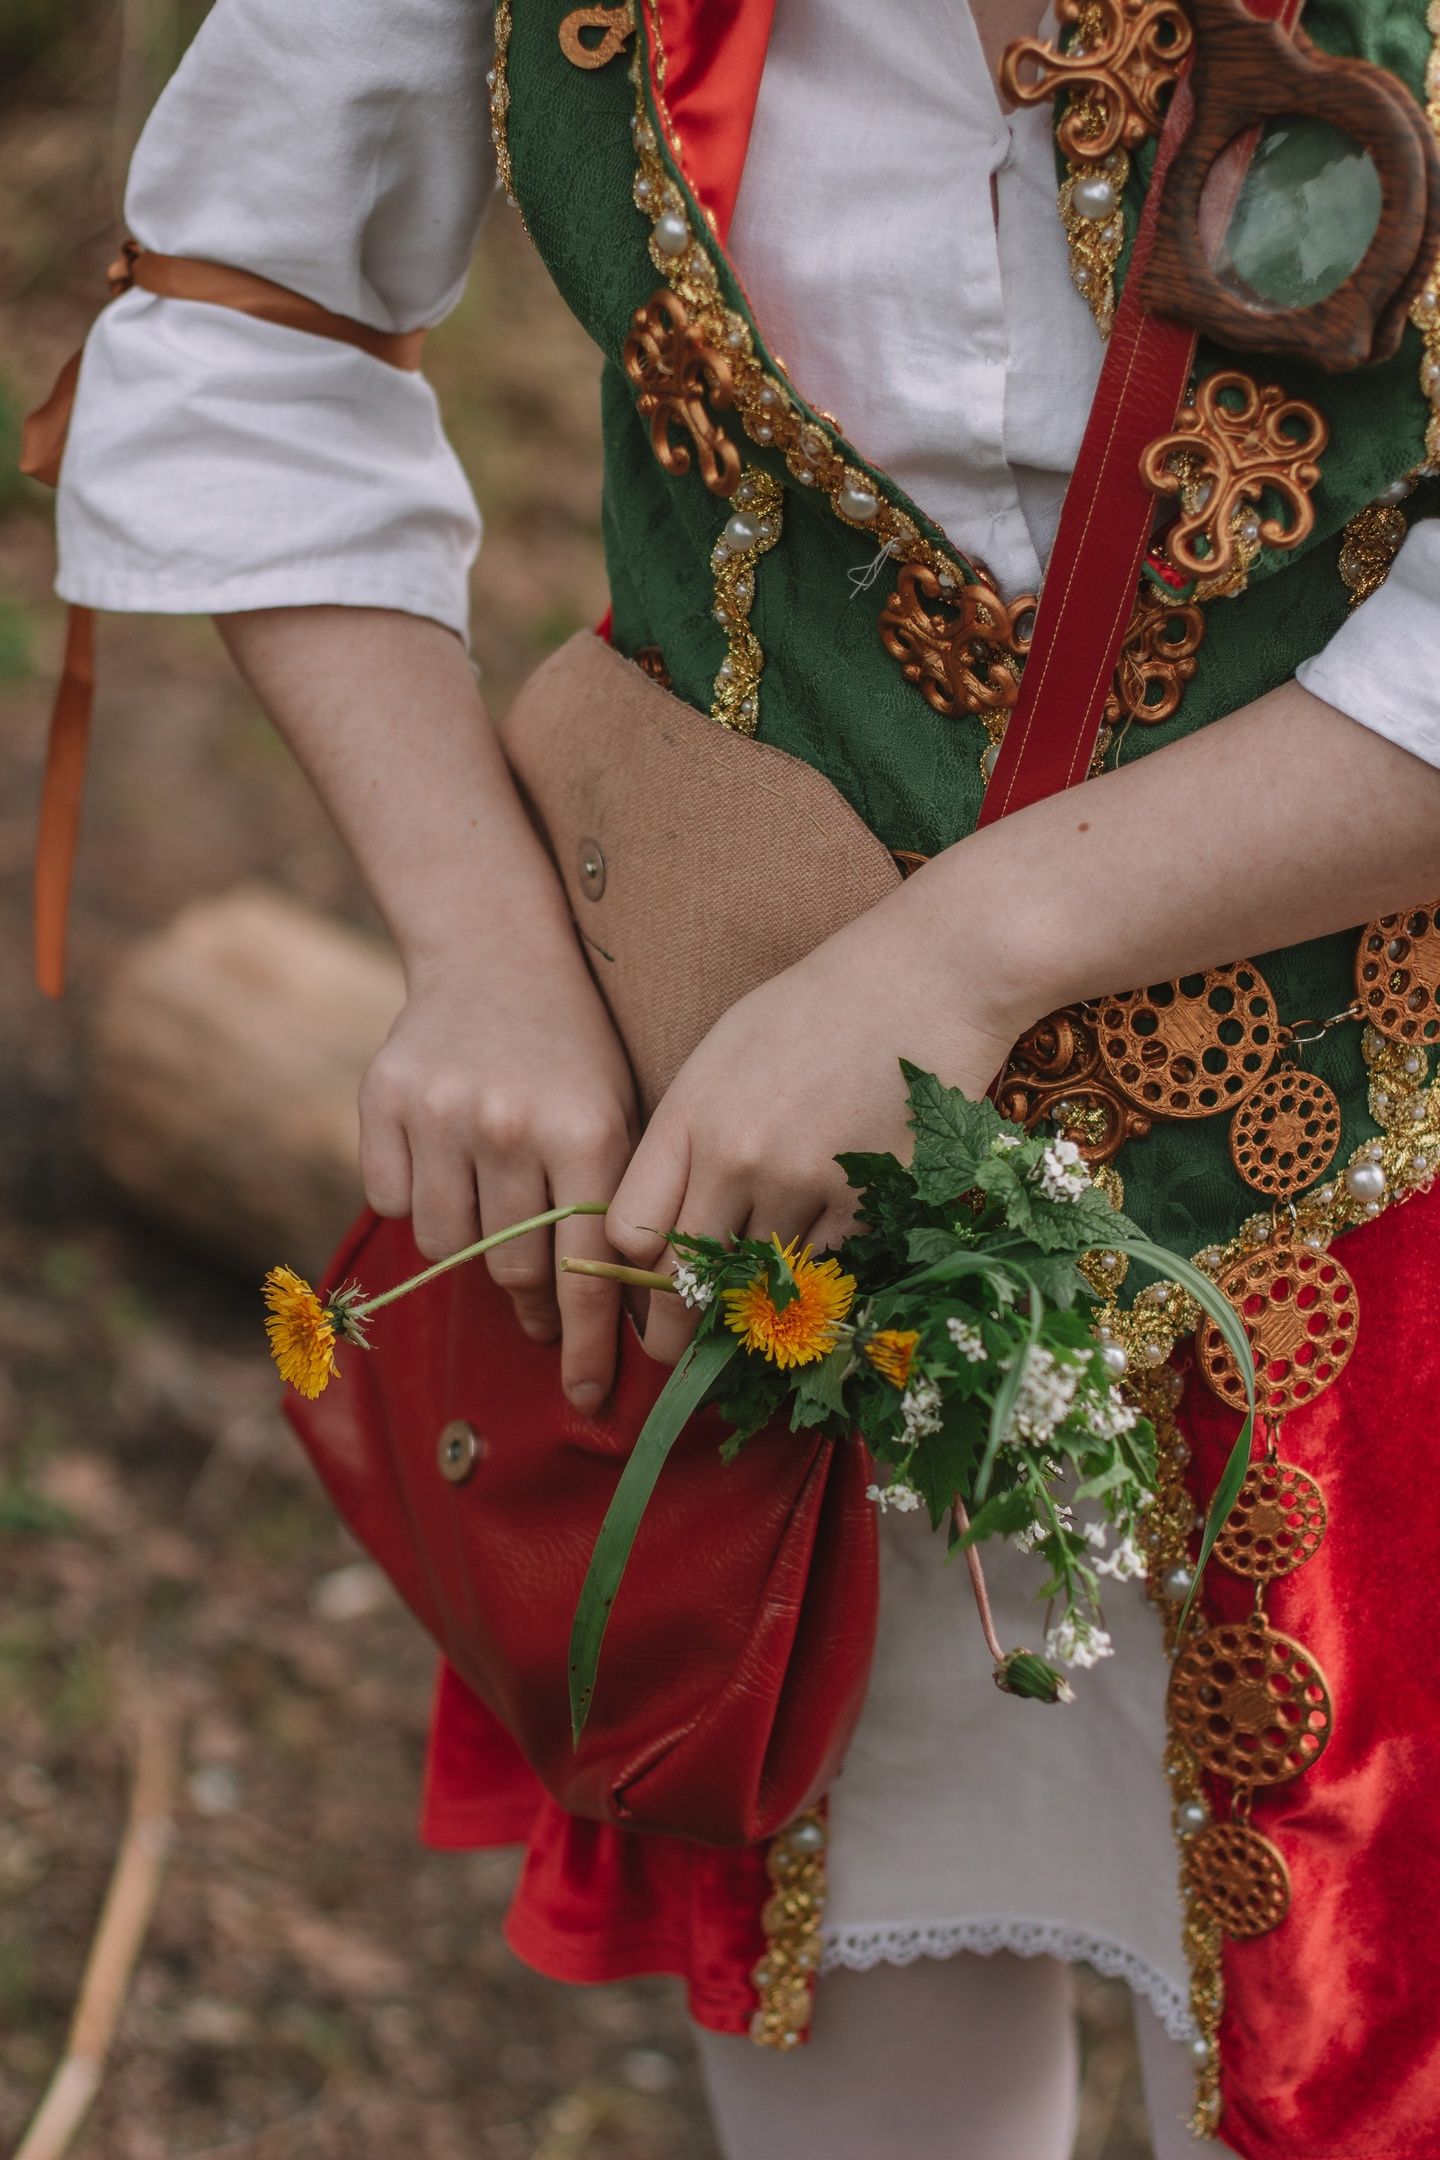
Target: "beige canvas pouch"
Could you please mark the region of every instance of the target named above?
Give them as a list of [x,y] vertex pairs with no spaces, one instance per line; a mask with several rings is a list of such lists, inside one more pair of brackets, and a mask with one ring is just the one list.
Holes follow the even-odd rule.
[[648,1116],[693,1048],[734,1002],[799,959],[901,882],[894,858],[828,780],[809,766],[772,746],[738,735],[681,701],[588,630],[573,637],[528,679],[499,727],[507,758],[562,877],[585,953],[630,1058],[644,1115]]

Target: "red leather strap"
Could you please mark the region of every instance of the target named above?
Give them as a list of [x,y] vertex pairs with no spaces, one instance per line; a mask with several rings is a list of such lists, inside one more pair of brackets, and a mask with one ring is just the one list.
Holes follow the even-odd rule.
[[[1153,522],[1155,498],[1140,478],[1140,457],[1149,443],[1172,428],[1189,380],[1197,339],[1185,325],[1145,313],[1139,297],[1146,262],[1153,247],[1162,182],[1189,129],[1194,107],[1187,79],[1176,88],[1160,143],[1102,373],[1046,574],[1021,687],[978,820],[987,824],[1083,780],[1089,771]],[[1295,26],[1304,0],[1249,0],[1252,13]]]
[[[55,999],[63,995],[66,937],[94,692],[94,614],[89,608],[70,608],[62,670],[52,708],[38,829],[33,902],[35,971],[38,986]],[[251,273],[207,261],[154,254],[128,239],[108,273],[112,297],[136,285],[157,295],[218,305],[355,347],[390,366],[409,372],[419,368],[425,330],[390,333],[336,314],[304,296]],[[21,471],[50,485],[58,483],[84,348],[67,359],[46,401],[25,419],[22,437]]]

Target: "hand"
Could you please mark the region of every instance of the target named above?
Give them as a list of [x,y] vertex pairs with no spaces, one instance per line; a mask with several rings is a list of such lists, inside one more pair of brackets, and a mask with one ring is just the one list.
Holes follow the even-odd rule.
[[[553,1206],[610,1199],[629,1160],[636,1124],[632,1084],[622,1048],[567,928],[507,937],[490,949],[452,948],[411,970],[408,1000],[361,1088],[361,1168],[369,1203],[383,1216],[413,1215],[416,1242],[433,1259]],[[596,1411],[613,1382],[620,1294],[610,1282],[557,1270],[561,1254],[614,1259],[600,1219],[580,1217],[500,1247],[487,1258],[491,1274],[510,1294],[522,1327],[537,1341],[563,1336],[562,1384],[578,1410]]]
[[[965,943],[968,960],[936,965],[954,935],[937,936],[928,873],[923,872],[793,967],[734,1005],[693,1053],[662,1100],[614,1197],[607,1222],[610,1240],[633,1264],[667,1265],[661,1232],[673,1227],[704,1234],[795,1237],[819,1250],[837,1245],[853,1224],[855,1198],[833,1158],[840,1151],[889,1151],[909,1159],[902,1056],[975,1096],[985,1092],[1018,1037],[1043,1012],[1006,989],[1002,970],[985,964],[978,934]],[[665,1362],[677,1359],[693,1331],[693,1318],[669,1295],[651,1298],[645,1348]]]

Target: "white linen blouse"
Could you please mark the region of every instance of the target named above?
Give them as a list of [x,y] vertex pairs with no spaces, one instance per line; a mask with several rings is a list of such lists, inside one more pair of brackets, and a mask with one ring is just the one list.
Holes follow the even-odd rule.
[[[779,0],[730,245],[766,331],[809,396],[1014,594],[1034,588],[1052,541],[1103,354],[1094,323],[1071,283],[1057,210],[1048,114],[1001,112],[965,0],[907,0],[905,36],[872,0]],[[997,1948],[1087,1959],[1130,1980],[1178,2039],[1190,2032],[1174,1854],[1163,1772],[1165,1666],[1155,1621],[1132,1586],[1119,1587],[1106,1615],[1119,1655],[1079,1680],[1081,1704],[1059,1712],[1014,1704],[996,1693],[953,1573],[913,1517],[884,1522],[881,1636],[866,1708],[834,1795],[826,1963],[854,1966]],[[88,340],[60,493],[61,594],[103,609],[191,612],[334,603],[400,608],[466,631],[468,574],[481,523],[426,383],[350,348],[230,312],[132,291],[106,309]],[[130,178],[127,220],[144,246],[248,268],[385,331],[436,322],[456,300],[494,185],[486,96],[490,16],[480,0],[218,0],[144,131]],[[1414,530],[1385,585],[1301,672],[1309,688],[1371,728],[1440,765],[1440,671],[1415,664],[1437,635],[1440,528]],[[1033,1565],[1000,1551],[991,1583],[1008,1641],[1034,1634]]]
[[[855,443],[989,567],[1009,596],[1037,587],[1102,360],[1101,341],[1068,275],[1046,110],[1001,112],[965,0],[908,0],[906,36],[866,0],[779,0],[729,245],[763,324],[811,401],[841,416]],[[467,581],[481,520],[426,383],[350,348],[210,306],[129,292],[102,313],[87,346],[59,500],[60,594],[103,609],[198,613],[322,602],[397,607],[467,631]],[[484,77],[490,54],[490,11],[475,0],[332,0],[313,10],[282,0],[218,0],[143,132],[128,184],[127,222],[146,247],[243,266],[386,331],[437,322],[456,301],[495,184]],[[1440,631],[1440,521],[1425,521],[1409,535],[1387,583],[1298,674],[1309,690],[1391,740],[1440,765],[1440,674],[1414,664]]]

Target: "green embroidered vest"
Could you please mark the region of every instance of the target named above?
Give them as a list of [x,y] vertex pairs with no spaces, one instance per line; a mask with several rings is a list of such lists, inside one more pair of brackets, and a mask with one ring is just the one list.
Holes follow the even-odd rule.
[[[982,799],[987,726],[964,706],[975,676],[917,659],[901,588],[943,625],[953,622],[976,575],[960,535],[948,537],[809,405],[770,350],[704,214],[671,158],[636,49],[656,34],[650,10],[638,3],[636,40],[598,69],[574,66],[558,40],[567,0],[500,0],[492,109],[503,177],[559,290],[604,355],[604,531],[617,649],[661,664],[677,696],[798,756],[828,777],[892,851],[931,856],[973,829]],[[1353,599],[1338,565],[1349,521],[1426,460],[1425,342],[1413,326],[1392,361],[1334,378],[1295,362],[1202,349],[1197,377],[1232,368],[1316,406],[1329,426],[1309,537],[1289,551],[1261,547],[1241,595],[1206,602],[1204,640],[1174,716],[1126,731],[1124,758],[1143,756],[1282,685],[1343,623]],[[1351,1020],[1298,1049],[1301,1070],[1326,1082],[1339,1102],[1341,1131],[1328,1168],[1330,1133],[1296,1217],[1322,1240],[1424,1180],[1440,1155],[1440,1104],[1430,1099],[1426,1032],[1387,1045]],[[1271,1227],[1273,1196],[1238,1173],[1225,1101],[1216,1115],[1159,1116],[1118,1154],[1127,1207],[1156,1238],[1184,1253],[1259,1240]],[[1422,96],[1430,50],[1421,0],[1311,0],[1304,27],[1320,46],[1382,62]],[[1356,1004],[1356,932],[1252,956],[1281,1023],[1302,1036]],[[1248,977],[1194,1001],[1216,1032],[1216,1060],[1236,1028],[1214,1006],[1250,1003]],[[1121,281],[1154,148],[1135,157],[1122,204]],[[893,555],[872,587],[853,598],[847,571],[889,539]],[[1393,942],[1369,966],[1375,1007],[1393,1006]],[[1403,506],[1408,519],[1440,511],[1440,486],[1426,477]],[[1083,1077],[1076,1082],[1077,1138],[1099,1130]],[[1031,1094],[1063,1127],[1075,1104],[1038,1085]],[[707,332],[686,351],[669,295]],[[657,414],[639,408],[646,387],[664,391]],[[1128,1109],[1143,1113],[1144,1089],[1133,1087]],[[1359,1153],[1373,1168],[1344,1173]]]

